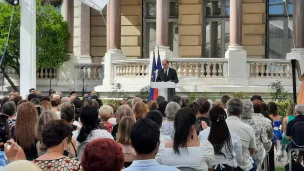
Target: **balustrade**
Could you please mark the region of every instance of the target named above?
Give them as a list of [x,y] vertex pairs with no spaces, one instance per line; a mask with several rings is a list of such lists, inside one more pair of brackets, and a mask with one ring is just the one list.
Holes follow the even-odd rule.
[[287,79],[291,79],[292,73],[291,62],[287,60],[276,60],[266,59],[260,60],[250,59],[252,60],[248,60],[250,71],[250,77],[253,78],[276,78]]
[[78,71],[78,79],[93,80],[101,80],[102,66],[101,64],[87,64],[81,65],[79,64],[75,66],[77,71]]
[[169,60],[170,66],[176,70],[179,77],[190,77],[211,78],[223,78],[224,76],[224,65],[227,61],[226,59],[222,59],[216,58],[217,59],[205,58],[174,58]]
[[38,70],[37,68],[36,77],[38,79],[56,79],[57,77],[57,69],[55,68],[39,68]]
[[139,59],[137,60],[118,60],[113,62],[114,66],[115,66],[115,70],[114,72],[116,77],[136,77],[145,77],[149,75],[149,60],[143,59]]

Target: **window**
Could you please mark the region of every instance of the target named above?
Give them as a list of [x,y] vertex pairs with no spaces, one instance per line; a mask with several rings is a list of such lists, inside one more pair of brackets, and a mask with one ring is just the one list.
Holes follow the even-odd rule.
[[288,52],[289,53],[290,52],[293,45],[292,36],[292,30],[293,22],[292,18],[293,8],[292,0],[269,0],[267,5],[268,9],[268,26],[267,57],[271,59],[285,59]]
[[[144,13],[143,20],[143,51],[143,58],[149,58],[149,55],[153,48],[156,44],[156,0],[144,0],[143,3],[143,15]],[[168,33],[169,45],[170,50],[172,51],[175,57],[178,57],[178,0],[171,0],[170,5],[169,29]]]
[[203,20],[204,25],[204,29],[202,38],[203,42],[202,51],[202,55],[203,57],[212,58],[222,58],[225,56],[225,52],[228,48],[229,44],[230,35],[229,14],[230,16],[230,0],[207,0],[205,1],[204,2],[204,22]]

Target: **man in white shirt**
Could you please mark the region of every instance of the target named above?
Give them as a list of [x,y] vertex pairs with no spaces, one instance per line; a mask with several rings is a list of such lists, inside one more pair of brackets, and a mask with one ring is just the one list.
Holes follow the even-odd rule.
[[156,153],[157,155],[159,145],[160,143],[159,138],[160,134],[159,127],[155,122],[149,119],[145,118],[144,119],[140,119],[133,125],[131,133],[131,144],[134,149],[136,152],[136,158],[128,168],[122,170],[125,171],[175,171],[179,171],[179,169],[170,166],[160,165],[155,159]]
[[250,125],[243,123],[240,119],[240,117],[243,112],[243,110],[244,106],[242,100],[235,98],[231,98],[227,103],[227,112],[229,116],[226,120],[229,130],[235,133],[240,137],[242,144],[242,146],[243,160],[239,166],[241,170],[246,171],[251,171],[253,168],[253,164],[252,160],[250,156],[254,154],[254,150],[256,149],[256,145],[255,134],[253,129]]

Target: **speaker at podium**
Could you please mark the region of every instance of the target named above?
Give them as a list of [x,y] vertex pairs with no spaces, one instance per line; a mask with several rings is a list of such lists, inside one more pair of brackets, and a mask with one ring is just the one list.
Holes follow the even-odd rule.
[[165,97],[166,100],[171,101],[172,98],[175,94],[176,83],[172,82],[151,82],[151,88],[157,88],[158,90],[158,95],[161,96]]

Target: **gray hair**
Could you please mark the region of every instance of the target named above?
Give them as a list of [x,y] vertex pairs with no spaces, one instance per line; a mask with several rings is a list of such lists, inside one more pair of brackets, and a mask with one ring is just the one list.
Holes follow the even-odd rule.
[[253,104],[251,100],[247,99],[245,100],[243,100],[244,109],[242,115],[242,119],[252,119],[252,114],[254,110],[253,109]]
[[165,109],[165,111],[166,117],[170,120],[174,120],[175,118],[175,116],[177,112],[180,108],[180,105],[178,103],[174,102],[169,102],[171,103],[168,103]]
[[242,114],[244,109],[244,105],[242,101],[242,100],[235,98],[233,98],[229,100],[228,101],[226,105],[227,105],[227,111],[228,115],[240,115]]
[[141,102],[142,102],[142,99],[139,97],[134,97],[132,100],[132,109],[134,107],[136,103]]
[[304,115],[304,104],[299,104],[295,106],[295,111],[297,115]]

